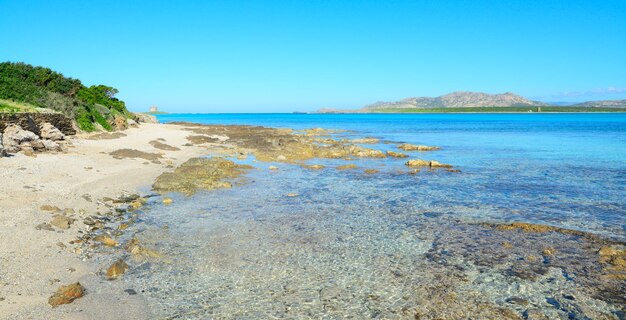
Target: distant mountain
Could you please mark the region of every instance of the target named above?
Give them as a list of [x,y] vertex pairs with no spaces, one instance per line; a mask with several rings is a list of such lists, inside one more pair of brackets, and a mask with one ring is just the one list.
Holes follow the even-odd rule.
[[490,94],[479,92],[469,92],[459,91],[437,97],[419,97],[409,98],[394,102],[379,102],[363,107],[364,111],[370,110],[383,109],[416,108],[452,108],[475,107],[503,107],[526,106],[545,106],[550,104],[542,102],[530,100],[510,92],[499,94]]
[[600,107],[607,108],[626,108],[626,99],[622,99],[624,100],[609,100],[593,101],[589,101],[581,103],[575,104],[572,106],[581,107],[592,107],[596,108]]

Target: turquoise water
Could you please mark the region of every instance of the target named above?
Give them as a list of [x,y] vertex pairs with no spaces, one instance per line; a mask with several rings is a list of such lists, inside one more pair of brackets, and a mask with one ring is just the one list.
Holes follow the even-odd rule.
[[[166,264],[141,264],[124,280],[153,303],[158,316],[187,319],[224,318],[419,318],[504,318],[499,307],[526,319],[536,313],[551,318],[624,317],[624,293],[618,288],[615,293],[594,293],[592,288],[608,284],[592,276],[598,258],[585,251],[582,240],[557,233],[543,236],[486,231],[479,223],[520,221],[545,224],[590,232],[609,239],[626,240],[626,114],[432,114],[398,115],[212,114],[208,115],[174,114],[158,116],[161,122],[185,121],[209,124],[243,124],[300,129],[317,127],[350,130],[336,135],[340,138],[377,137],[382,143],[368,147],[392,151],[399,142],[441,146],[441,151],[410,154],[414,158],[432,159],[453,165],[462,172],[424,171],[414,175],[407,174],[403,159],[354,160],[359,170],[337,171],[332,167],[347,163],[343,160],[314,160],[328,168],[314,172],[295,165],[250,162],[257,168],[245,176],[247,183],[232,189],[199,193],[189,198],[175,194],[173,207],[154,203],[134,229],[144,242],[155,246],[172,259]],[[549,245],[568,255],[533,260]],[[364,175],[366,167],[380,170],[378,174]],[[501,247],[504,241],[514,244],[510,252]],[[268,171],[268,165],[277,165],[280,170]],[[286,193],[297,193],[298,197],[286,197]]]

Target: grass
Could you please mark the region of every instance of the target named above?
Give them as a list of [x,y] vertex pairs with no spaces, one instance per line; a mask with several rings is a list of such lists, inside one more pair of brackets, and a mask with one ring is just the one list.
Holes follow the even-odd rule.
[[5,113],[31,112],[38,112],[40,109],[32,105],[26,103],[22,103],[11,101],[13,100],[0,99],[0,112]]
[[[466,107],[462,108],[431,108],[427,109],[411,108],[395,108],[372,110],[371,113],[516,113],[537,112],[537,107]],[[546,106],[541,106],[541,112],[620,112],[626,112],[626,108],[613,108],[591,107],[568,107]]]

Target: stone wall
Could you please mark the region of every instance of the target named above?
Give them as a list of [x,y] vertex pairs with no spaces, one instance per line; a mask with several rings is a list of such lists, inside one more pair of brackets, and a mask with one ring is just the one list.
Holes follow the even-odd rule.
[[57,128],[66,135],[72,135],[76,134],[76,130],[73,125],[72,120],[63,114],[51,113],[16,113],[12,114],[4,113],[0,113],[0,132],[4,132],[6,127],[11,124],[17,124],[26,130],[33,132],[38,135],[40,135],[39,123],[48,122]]

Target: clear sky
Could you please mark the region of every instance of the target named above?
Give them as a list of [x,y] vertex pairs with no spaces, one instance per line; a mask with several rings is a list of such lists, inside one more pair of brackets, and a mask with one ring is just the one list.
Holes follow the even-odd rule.
[[0,0],[0,61],[18,61],[49,67],[68,76],[81,79],[87,85],[106,84],[117,88],[131,110],[142,111],[154,104],[170,112],[256,112],[309,111],[324,107],[355,108],[380,100],[396,100],[413,96],[435,96],[458,90],[498,93],[509,91],[548,101],[571,101],[626,98],[626,0],[578,1],[478,1],[418,1],[353,1],[349,0],[325,1],[156,1],[50,1]]

